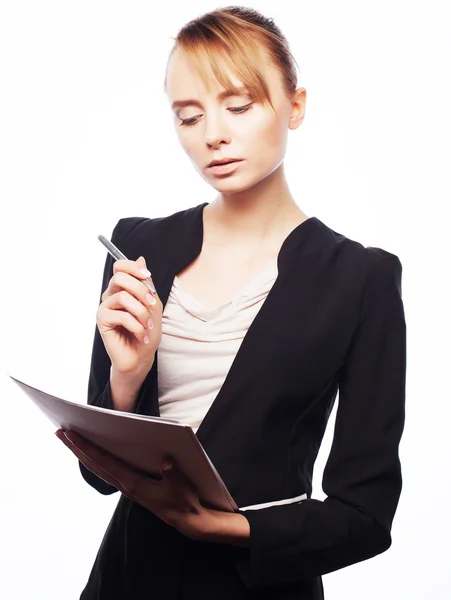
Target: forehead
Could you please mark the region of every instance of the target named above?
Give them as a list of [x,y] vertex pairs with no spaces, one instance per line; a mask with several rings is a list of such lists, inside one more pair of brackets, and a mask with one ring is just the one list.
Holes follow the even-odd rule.
[[[170,102],[191,98],[197,98],[209,94],[215,97],[224,90],[223,86],[219,83],[214,74],[207,55],[201,55],[202,75],[198,72],[195,62],[180,48],[176,48],[170,57],[168,63],[166,77],[166,92]],[[273,66],[270,60],[262,55],[260,70],[267,83],[272,95],[274,89],[281,85],[281,77],[278,69]],[[233,85],[241,88],[244,84],[222,59],[218,57],[219,68],[229,76]]]

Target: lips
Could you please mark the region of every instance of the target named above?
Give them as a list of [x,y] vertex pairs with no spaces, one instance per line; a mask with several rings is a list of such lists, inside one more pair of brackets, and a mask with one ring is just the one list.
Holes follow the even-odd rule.
[[236,160],[230,161],[226,163],[213,165],[207,168],[210,173],[216,176],[230,175],[235,172],[239,170],[239,167],[242,160]]
[[243,159],[226,159],[223,161],[211,162],[207,167],[219,166],[232,163],[234,162],[238,162]]

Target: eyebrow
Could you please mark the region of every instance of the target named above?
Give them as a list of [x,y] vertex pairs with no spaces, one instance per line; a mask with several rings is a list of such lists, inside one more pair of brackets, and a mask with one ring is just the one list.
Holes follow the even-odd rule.
[[[237,86],[236,91],[230,89],[224,90],[218,93],[217,98],[218,100],[222,100],[232,96],[243,94],[249,94],[249,89],[245,86]],[[194,99],[188,99],[186,100],[178,100],[174,101],[171,106],[173,108],[171,109],[182,108],[189,105],[199,106],[197,107],[202,108],[202,104],[198,100]]]

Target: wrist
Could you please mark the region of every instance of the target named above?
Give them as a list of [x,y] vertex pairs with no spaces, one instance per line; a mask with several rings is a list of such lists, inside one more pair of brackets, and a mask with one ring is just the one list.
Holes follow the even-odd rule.
[[131,388],[135,388],[140,387],[147,376],[153,365],[153,363],[144,371],[137,371],[121,372],[115,369],[113,365],[111,365],[110,370],[110,380],[114,381],[118,385]]
[[114,408],[124,412],[133,412],[139,392],[148,373],[139,374],[135,373],[126,373],[128,374],[118,373],[111,365],[110,374],[110,387]]
[[210,510],[211,517],[201,536],[203,541],[222,543],[243,547],[249,547],[250,539],[250,526],[249,522],[244,515],[237,513],[230,513],[222,511]]

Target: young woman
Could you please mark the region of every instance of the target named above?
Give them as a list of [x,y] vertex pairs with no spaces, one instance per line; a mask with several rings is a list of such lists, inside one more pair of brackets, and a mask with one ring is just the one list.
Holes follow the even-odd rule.
[[[391,546],[390,532],[402,485],[398,448],[404,425],[406,334],[401,288],[401,264],[397,256],[378,247],[367,247],[332,230],[317,217],[305,215],[291,194],[283,171],[288,131],[299,128],[304,118],[307,90],[297,87],[295,64],[283,35],[273,21],[248,8],[229,7],[211,12],[187,24],[178,34],[168,62],[165,85],[180,143],[202,177],[218,192],[215,200],[161,218],[127,217],[118,221],[111,238],[130,260],[106,259],[93,348],[87,403],[116,410],[171,417],[190,423],[241,510],[235,513],[207,509],[174,463],[162,464],[161,480],[146,478],[101,452],[73,431],[58,432],[60,439],[78,456],[83,477],[102,494],[122,493],[106,532],[81,600],[189,599],[237,599],[318,600],[323,598],[322,575],[381,553]],[[338,391],[339,399],[333,443],[323,476],[324,502],[311,498],[313,465]],[[149,276],[148,267],[158,294],[149,294],[142,280]]]

